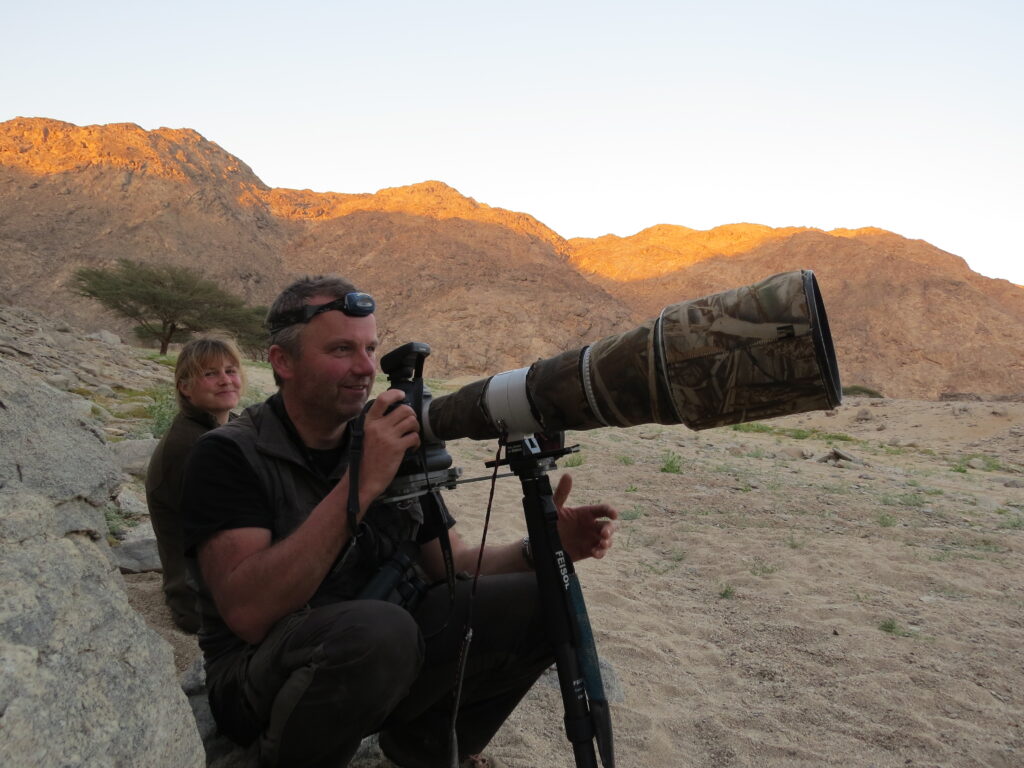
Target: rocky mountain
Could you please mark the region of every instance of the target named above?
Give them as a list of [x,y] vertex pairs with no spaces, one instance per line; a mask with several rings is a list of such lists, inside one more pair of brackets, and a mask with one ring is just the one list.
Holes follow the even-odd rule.
[[933,398],[947,391],[995,394],[1024,393],[1024,287],[978,275],[960,258],[919,240],[911,240],[877,228],[826,231],[804,228],[774,229],[752,225],[731,225],[704,232],[666,226],[653,227],[629,238],[570,239],[571,259],[594,282],[625,301],[645,316],[654,316],[667,304],[720,291],[776,273],[800,268],[814,270],[826,304],[844,383],[866,385],[892,395]]
[[866,384],[895,397],[934,397],[949,391],[998,395],[1024,392],[1024,288],[974,274],[961,259],[927,244],[880,230],[821,230],[735,225],[700,231],[662,224],[632,236],[566,240],[532,217],[479,203],[436,180],[362,195],[267,188],[243,162],[192,130],[144,130],[132,124],[80,127],[53,120],[20,118],[0,124],[0,287],[9,301],[65,317],[88,328],[128,328],[67,288],[75,268],[109,264],[121,257],[198,267],[252,303],[267,303],[282,285],[299,274],[327,271],[346,275],[380,298],[384,349],[409,340],[428,341],[434,348],[427,375],[483,374],[518,366],[631,327],[669,303],[753,282],[775,272],[807,267],[816,270],[827,305],[845,384]]
[[86,327],[110,326],[127,333],[127,326],[67,288],[77,267],[107,265],[122,257],[196,267],[252,303],[268,303],[282,286],[300,274],[338,272],[380,297],[383,347],[411,340],[427,341],[436,350],[427,367],[431,375],[495,372],[579,346],[629,324],[625,307],[582,276],[562,255],[563,240],[531,217],[479,204],[437,181],[366,195],[317,194],[309,191],[268,189],[242,161],[192,131],[164,129],[148,132],[130,124],[80,127],[52,120],[16,119],[0,125],[0,291],[14,303],[59,313]]

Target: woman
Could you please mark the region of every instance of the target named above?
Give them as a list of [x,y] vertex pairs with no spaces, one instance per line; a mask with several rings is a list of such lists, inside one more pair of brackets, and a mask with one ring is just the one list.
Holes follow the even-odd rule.
[[188,342],[181,350],[175,368],[175,385],[180,410],[151,457],[146,478],[146,494],[151,520],[157,539],[159,556],[163,567],[163,590],[174,621],[184,631],[194,633],[199,630],[199,616],[195,605],[196,593],[186,582],[186,570],[183,551],[183,529],[180,504],[183,475],[188,454],[201,435],[227,421],[232,410],[238,406],[244,387],[244,378],[239,350],[232,340],[218,337],[201,337]]

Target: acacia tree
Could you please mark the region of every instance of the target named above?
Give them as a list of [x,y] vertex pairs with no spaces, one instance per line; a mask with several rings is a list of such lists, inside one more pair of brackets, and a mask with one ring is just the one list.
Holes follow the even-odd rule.
[[166,354],[170,342],[186,340],[191,333],[219,329],[247,339],[263,336],[260,319],[260,310],[246,305],[243,300],[225,291],[197,271],[185,267],[146,264],[121,258],[113,268],[82,268],[76,271],[73,278],[74,289],[80,294],[97,300],[107,308],[138,323],[135,332],[141,339],[158,341],[161,354]]

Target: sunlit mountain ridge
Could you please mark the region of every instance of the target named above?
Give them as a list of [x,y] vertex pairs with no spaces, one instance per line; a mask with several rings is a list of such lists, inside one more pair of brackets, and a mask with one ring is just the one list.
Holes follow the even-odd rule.
[[875,228],[821,230],[808,227],[773,228],[756,224],[730,224],[703,231],[662,223],[627,237],[565,238],[527,213],[511,211],[476,201],[438,180],[362,194],[268,188],[245,162],[193,130],[161,128],[150,132],[130,123],[83,127],[43,118],[20,118],[0,124],[0,286],[7,301],[65,316],[88,327],[128,328],[67,288],[74,269],[130,258],[199,268],[252,303],[267,303],[282,285],[300,273],[329,271],[344,274],[380,297],[383,345],[422,339],[435,348],[428,364],[431,375],[487,374],[519,366],[629,328],[669,303],[750,283],[776,272],[804,268],[816,271],[827,305],[845,382],[869,385],[893,396],[932,397],[953,391],[998,395],[1024,393],[1024,288],[973,273],[963,260],[929,244]]

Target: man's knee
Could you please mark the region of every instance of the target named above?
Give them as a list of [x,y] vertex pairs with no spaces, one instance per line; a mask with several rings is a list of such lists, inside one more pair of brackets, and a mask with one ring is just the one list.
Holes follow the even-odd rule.
[[271,706],[260,714],[265,725],[260,748],[269,755],[289,753],[310,740],[332,744],[355,741],[376,730],[413,684],[423,663],[423,644],[417,625],[404,609],[379,601],[353,601],[335,606],[313,610],[300,628],[291,635],[284,656],[287,677],[266,702]]
[[423,662],[424,649],[423,640],[416,622],[407,611],[393,604],[380,601],[353,601],[346,604],[345,621],[340,621],[326,633],[321,642],[319,664],[326,669],[344,669],[347,688],[366,691],[405,690],[412,684]]

